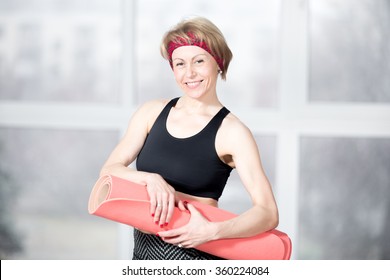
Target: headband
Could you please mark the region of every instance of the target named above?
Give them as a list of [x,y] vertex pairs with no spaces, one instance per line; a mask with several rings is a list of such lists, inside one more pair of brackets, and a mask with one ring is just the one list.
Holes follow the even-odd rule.
[[223,70],[223,59],[214,54],[213,53],[207,45],[206,42],[200,40],[196,38],[194,34],[190,32],[186,33],[190,39],[189,41],[185,38],[181,37],[177,37],[175,41],[169,41],[167,50],[169,55],[169,62],[171,67],[173,68],[172,58],[172,54],[174,50],[180,47],[185,46],[197,46],[203,49],[209,53],[215,60],[219,66],[220,70]]

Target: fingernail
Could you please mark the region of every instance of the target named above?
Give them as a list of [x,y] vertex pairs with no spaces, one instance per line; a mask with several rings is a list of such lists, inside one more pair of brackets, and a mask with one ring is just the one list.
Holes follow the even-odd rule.
[[156,236],[159,237],[161,236],[157,233]]
[[161,223],[160,228],[163,228],[164,225],[162,224]]
[[183,201],[183,204],[186,206],[188,203],[188,201]]
[[155,214],[153,213],[151,215],[153,218]]
[[164,226],[168,226],[168,222],[167,224],[166,222]]
[[158,221],[155,221],[156,226],[158,223]]

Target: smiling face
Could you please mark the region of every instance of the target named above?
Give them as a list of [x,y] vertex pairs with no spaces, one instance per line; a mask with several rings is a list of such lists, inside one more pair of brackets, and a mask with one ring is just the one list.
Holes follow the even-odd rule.
[[218,66],[214,58],[205,50],[197,46],[183,46],[174,50],[172,54],[172,59],[173,69],[176,81],[185,94],[193,98],[198,98],[212,94],[216,94],[216,84],[218,76]]

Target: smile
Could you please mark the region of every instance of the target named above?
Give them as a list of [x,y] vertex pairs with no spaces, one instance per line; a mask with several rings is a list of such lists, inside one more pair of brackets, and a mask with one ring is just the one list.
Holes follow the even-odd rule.
[[184,83],[190,88],[195,88],[204,81],[202,80],[199,81],[189,82]]

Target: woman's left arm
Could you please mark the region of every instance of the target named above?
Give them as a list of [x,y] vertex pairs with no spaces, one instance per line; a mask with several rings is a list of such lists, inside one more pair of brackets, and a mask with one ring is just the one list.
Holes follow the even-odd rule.
[[260,154],[255,140],[251,132],[246,126],[236,119],[226,130],[229,134],[219,138],[223,142],[220,146],[227,150],[223,152],[232,155],[232,162],[238,173],[243,184],[247,190],[252,200],[252,207],[248,210],[235,218],[227,221],[216,224],[216,239],[226,238],[243,237],[251,236],[276,228],[279,222],[278,215],[278,210],[271,186],[262,166]]

